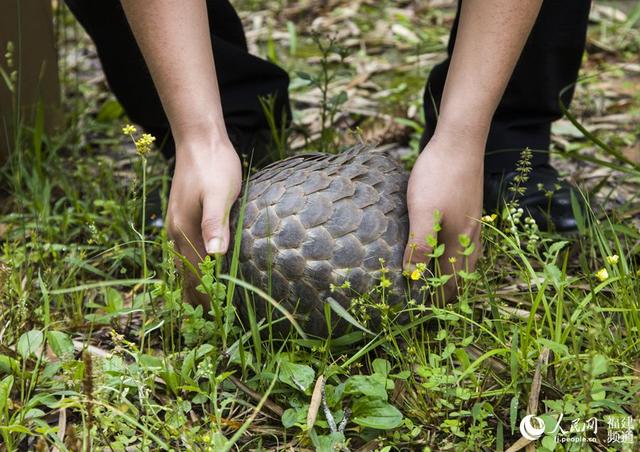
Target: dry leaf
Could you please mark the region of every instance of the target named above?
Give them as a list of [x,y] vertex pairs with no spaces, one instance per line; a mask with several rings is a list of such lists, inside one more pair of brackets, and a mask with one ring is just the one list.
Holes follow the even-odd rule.
[[320,374],[314,387],[311,399],[307,416],[307,426],[310,430],[314,426],[321,403],[322,399],[322,391],[324,380],[324,376]]

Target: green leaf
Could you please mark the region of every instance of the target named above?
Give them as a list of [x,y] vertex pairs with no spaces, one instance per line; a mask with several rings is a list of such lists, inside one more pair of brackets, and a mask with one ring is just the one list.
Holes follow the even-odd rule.
[[430,256],[434,258],[438,258],[442,256],[444,254],[445,250],[445,244],[443,243],[436,246],[433,252]]
[[561,355],[566,356],[570,353],[567,346],[563,344],[543,338],[539,338],[538,341],[541,345],[548,347],[551,350],[557,355]]
[[557,444],[556,440],[555,435],[548,435],[544,436],[541,442],[542,446],[547,449],[552,451],[556,449]]
[[386,387],[386,376],[377,373],[372,375],[356,375],[349,377],[345,384],[345,393],[350,394],[359,394],[386,401],[388,397]]
[[391,366],[389,362],[387,360],[378,358],[374,360],[373,365],[374,373],[376,373],[382,375],[386,377],[388,376],[391,370]]
[[[548,252],[546,253],[554,258],[569,242],[567,241],[560,241],[554,243],[550,246]],[[571,193],[572,193],[573,196],[573,190]]]
[[162,358],[155,356],[147,354],[141,354],[138,359],[139,363],[144,369],[149,370],[158,370],[163,369],[164,365]]
[[278,376],[279,380],[305,393],[309,393],[311,385],[315,382],[315,373],[313,369],[306,365],[292,363],[286,360],[281,363],[280,372]]
[[402,380],[406,380],[410,377],[411,373],[409,370],[404,370],[396,374],[390,375],[395,379]]
[[4,411],[5,406],[6,407],[10,392],[13,385],[14,378],[11,374],[3,379],[0,383],[0,417]]
[[107,287],[105,290],[106,305],[105,308],[108,313],[113,314],[121,312],[124,308],[124,301],[121,293],[117,290],[111,287]]
[[352,421],[361,426],[371,428],[382,430],[392,429],[398,427],[402,422],[403,417],[400,411],[396,408],[383,400],[366,398],[360,398],[354,404]]
[[18,374],[20,373],[20,365],[17,360],[13,358],[6,355],[0,355],[0,373],[9,374],[13,373]]
[[290,409],[285,410],[283,414],[281,419],[282,423],[285,428],[289,428],[293,427],[296,423],[298,419],[297,410],[293,408],[288,408]]
[[286,409],[281,418],[282,423],[285,428],[290,428],[296,425],[300,425],[301,426],[305,424],[307,412],[310,404],[305,404],[299,407]]
[[328,304],[335,313],[349,323],[359,329],[372,335],[376,335],[374,333],[367,329],[363,326],[348,313],[341,304],[331,297],[328,297],[326,300]]
[[510,402],[510,423],[511,433],[512,435],[515,431],[518,414],[519,397],[516,393],[512,398]]
[[592,376],[597,376],[607,372],[608,368],[608,361],[606,357],[597,353],[592,359],[591,366],[591,372]]
[[316,451],[317,452],[334,452],[343,448],[346,440],[343,434],[338,432],[332,433],[328,435],[318,435],[313,429],[309,432],[309,436]]
[[555,287],[559,287],[562,281],[562,273],[560,269],[555,264],[551,263],[545,266],[544,271],[546,278],[552,282]]
[[103,103],[98,112],[96,119],[98,122],[109,123],[120,118],[124,115],[124,110],[120,103],[116,99],[111,98]]
[[17,351],[20,356],[24,359],[35,353],[39,350],[43,343],[43,335],[42,331],[38,330],[32,330],[25,333],[19,338],[17,345]]
[[60,358],[64,356],[68,356],[74,354],[74,346],[70,336],[65,333],[58,331],[47,331],[47,340],[52,350],[57,357]]

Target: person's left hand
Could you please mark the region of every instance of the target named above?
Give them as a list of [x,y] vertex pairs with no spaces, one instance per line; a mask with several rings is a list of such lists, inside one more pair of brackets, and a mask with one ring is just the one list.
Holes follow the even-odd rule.
[[[437,238],[437,243],[445,245],[444,254],[437,260],[441,274],[451,274],[460,270],[471,271],[474,267],[480,252],[480,219],[482,211],[483,185],[484,140],[461,138],[461,134],[450,138],[434,137],[420,155],[410,175],[407,194],[410,226],[410,234],[404,257],[405,268],[411,272],[417,263],[429,264],[431,259],[428,255],[434,251],[427,242],[427,238],[430,234]],[[460,235],[467,235],[475,246],[473,253],[467,257],[462,254],[463,249],[459,240]],[[445,287],[445,301],[452,297],[456,290],[455,278],[451,278]],[[441,231],[434,231],[434,215],[437,210],[440,214]]]

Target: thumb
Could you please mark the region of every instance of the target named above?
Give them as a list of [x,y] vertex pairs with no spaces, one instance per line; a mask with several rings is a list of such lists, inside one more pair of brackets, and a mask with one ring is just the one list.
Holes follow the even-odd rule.
[[207,254],[222,254],[226,253],[229,243],[229,211],[228,204],[225,199],[209,196],[204,199],[203,204],[202,218],[201,227],[203,240]]

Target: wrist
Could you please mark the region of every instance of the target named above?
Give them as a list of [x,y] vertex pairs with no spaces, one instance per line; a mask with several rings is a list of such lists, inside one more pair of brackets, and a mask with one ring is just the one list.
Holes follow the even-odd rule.
[[191,158],[201,157],[208,158],[212,156],[228,154],[237,154],[229,138],[226,129],[222,131],[210,130],[202,130],[192,131],[179,139],[175,139],[176,143],[176,156],[179,160],[180,156]]
[[460,116],[442,115],[438,118],[438,122],[434,134],[434,138],[440,140],[451,142],[462,142],[466,144],[483,147],[485,146],[491,123],[491,119],[473,118],[469,118],[470,114]]
[[171,127],[172,133],[177,149],[193,150],[196,151],[204,147],[222,147],[231,146],[224,120],[216,115],[211,117],[203,116],[196,120],[183,121],[171,123]]

